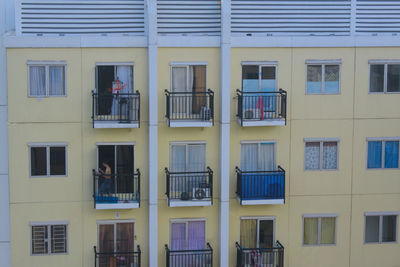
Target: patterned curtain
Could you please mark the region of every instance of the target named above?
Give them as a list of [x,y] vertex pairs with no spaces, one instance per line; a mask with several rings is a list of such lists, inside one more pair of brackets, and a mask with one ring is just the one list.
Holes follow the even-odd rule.
[[318,142],[307,142],[305,148],[305,169],[308,170],[319,169],[320,153],[320,143]]
[[324,142],[323,145],[323,169],[336,169],[337,167],[337,142]]

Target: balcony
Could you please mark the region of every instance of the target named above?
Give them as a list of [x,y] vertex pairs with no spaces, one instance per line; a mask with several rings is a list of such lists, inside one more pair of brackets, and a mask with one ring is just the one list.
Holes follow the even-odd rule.
[[212,206],[213,180],[213,172],[208,166],[207,171],[201,172],[171,172],[165,167],[166,177],[166,194],[168,199],[168,203],[169,207],[178,207],[201,206]]
[[97,93],[92,90],[92,110],[93,128],[139,128],[140,114],[140,95],[138,91],[135,93],[111,93],[107,94],[103,93]]
[[241,205],[253,205],[276,204],[284,204],[285,200],[285,170],[278,166],[278,170],[274,171],[243,171],[236,167],[237,180],[237,184],[236,193]]
[[166,253],[166,266],[169,267],[213,267],[212,259],[213,261],[213,250],[209,243],[207,243],[207,248],[202,250],[170,250],[167,245],[165,245]]
[[166,99],[166,118],[169,127],[212,127],[214,124],[214,92],[209,89],[205,92],[170,92],[165,89]]
[[138,168],[136,173],[126,174],[100,174],[93,170],[93,177],[94,181],[93,185],[94,189],[94,205],[95,209],[126,209],[139,208],[140,204],[140,178],[141,174]]
[[127,252],[97,252],[96,246],[94,246],[95,260],[95,267],[128,267],[126,266],[133,267],[140,267],[141,265],[141,252],[139,244],[137,247],[137,251]]
[[281,89],[277,92],[246,92],[237,90],[238,105],[237,112],[237,118],[239,123],[242,127],[255,126],[282,126],[286,125],[287,94],[287,92]]
[[276,241],[275,247],[269,248],[247,248],[241,247],[239,243],[236,242],[237,254],[237,263],[236,267],[284,267],[284,248],[280,242]]

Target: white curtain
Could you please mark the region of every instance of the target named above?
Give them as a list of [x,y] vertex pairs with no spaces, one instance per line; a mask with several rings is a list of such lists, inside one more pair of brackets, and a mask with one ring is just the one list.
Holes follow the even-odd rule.
[[175,92],[186,92],[186,67],[173,67],[172,70],[172,91]]
[[242,171],[256,171],[257,169],[258,155],[257,157],[258,151],[258,144],[242,144],[241,147],[241,167]]
[[116,66],[116,74],[119,79],[123,84],[124,85],[128,84],[124,89],[119,92],[122,93],[132,93],[133,91],[133,70],[132,66]]
[[30,95],[33,96],[45,96],[46,94],[46,86],[45,67],[43,66],[30,66],[29,68],[30,74],[29,72],[30,82]]
[[318,142],[307,142],[305,148],[305,169],[310,170],[315,169],[319,169],[320,153],[320,143]]
[[187,167],[189,172],[198,172],[205,171],[206,166],[205,161],[205,145],[203,144],[197,144],[195,145],[188,145],[188,165]]
[[337,142],[324,142],[323,145],[323,169],[336,169],[337,167]]
[[186,146],[184,145],[175,145],[171,146],[171,162],[170,166],[171,168],[171,172],[184,172],[186,168]]
[[189,66],[189,75],[188,79],[189,78],[187,91],[195,91],[193,90],[194,84],[194,66]]
[[65,95],[65,87],[64,76],[65,72],[64,71],[65,66],[49,66],[49,95],[57,96],[61,96]]
[[267,171],[274,170],[275,166],[274,161],[274,143],[262,143],[260,144],[241,144],[241,167],[242,171]]
[[274,170],[274,144],[272,143],[262,143],[260,144],[260,148],[259,163],[258,170],[265,171],[270,171]]

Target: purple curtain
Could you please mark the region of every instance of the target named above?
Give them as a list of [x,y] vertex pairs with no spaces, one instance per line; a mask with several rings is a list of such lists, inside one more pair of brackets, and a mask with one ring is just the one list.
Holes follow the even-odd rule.
[[188,249],[191,250],[204,249],[205,247],[205,222],[203,221],[194,221],[188,223]]
[[171,230],[171,250],[182,250],[186,249],[186,224],[184,223],[172,223]]

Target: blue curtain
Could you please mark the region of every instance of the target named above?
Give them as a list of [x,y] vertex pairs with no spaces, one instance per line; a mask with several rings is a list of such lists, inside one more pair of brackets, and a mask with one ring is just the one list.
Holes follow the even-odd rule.
[[382,141],[369,141],[368,144],[368,162],[367,167],[370,168],[381,168],[382,164],[381,165],[382,155]]
[[399,141],[389,141],[385,142],[385,168],[398,168],[399,166]]

